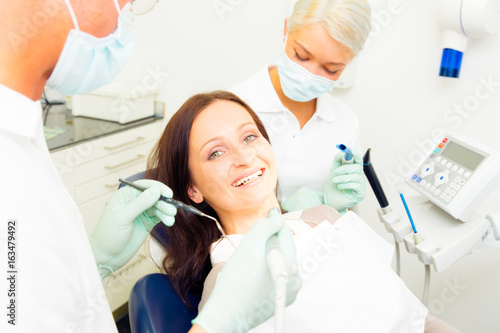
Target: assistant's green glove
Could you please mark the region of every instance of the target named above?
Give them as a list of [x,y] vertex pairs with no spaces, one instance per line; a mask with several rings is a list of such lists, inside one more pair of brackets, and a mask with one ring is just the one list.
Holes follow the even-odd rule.
[[281,204],[284,210],[288,212],[307,209],[323,204],[323,193],[318,193],[309,188],[304,186],[302,187],[290,197],[286,200],[284,200]]
[[154,226],[161,221],[169,226],[174,224],[174,217],[177,211],[176,207],[159,200],[160,195],[171,198],[173,193],[170,188],[159,182],[152,180],[140,180],[133,182],[148,189],[144,193],[128,186],[122,187],[112,195],[95,229],[89,238],[93,253],[102,279],[124,265],[132,258],[139,249]]
[[270,214],[267,218],[258,221],[245,236],[235,252],[224,266],[218,278],[214,289],[203,309],[193,321],[193,324],[198,324],[210,333],[231,333],[246,332],[271,317],[274,313],[274,283],[271,277],[266,258],[266,243],[271,236],[277,233],[279,245],[284,258],[288,274],[287,297],[287,305],[293,303],[301,286],[292,231],[285,224],[279,212]]
[[334,158],[327,181],[324,188],[324,204],[332,207],[342,213],[348,208],[352,207],[364,199],[366,187],[366,179],[363,170],[363,160],[361,156],[358,152],[353,150],[353,155],[354,163],[342,165],[342,161],[343,153],[338,153]]

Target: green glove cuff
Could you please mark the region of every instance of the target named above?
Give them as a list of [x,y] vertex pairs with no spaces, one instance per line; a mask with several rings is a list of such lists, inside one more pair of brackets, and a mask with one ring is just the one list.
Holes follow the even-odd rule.
[[95,248],[96,245],[91,235],[88,238],[93,253],[94,259],[97,265],[98,271],[101,278],[101,281],[107,276],[114,272],[113,268],[111,266],[102,263],[102,259],[100,255],[99,254],[99,250]]
[[298,210],[302,210],[317,206],[323,204],[323,197],[321,193],[318,193],[309,188],[304,186],[302,187],[289,198],[281,203],[281,205],[285,211],[289,212]]
[[101,279],[101,281],[103,281],[105,277],[109,275],[114,272],[111,267],[110,267],[107,265],[103,265],[99,264],[98,267],[99,274]]

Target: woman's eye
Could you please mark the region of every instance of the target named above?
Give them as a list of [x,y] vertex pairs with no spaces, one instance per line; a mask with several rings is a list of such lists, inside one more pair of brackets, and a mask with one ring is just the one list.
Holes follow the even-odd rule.
[[245,137],[244,141],[246,142],[250,142],[254,140],[255,140],[256,136],[254,135],[249,135]]
[[308,59],[301,57],[295,50],[295,55],[300,61],[304,61],[308,60]]
[[222,155],[222,152],[220,151],[215,151],[211,153],[209,157],[209,160],[212,160],[217,158]]
[[338,71],[340,70],[330,70],[327,68],[325,68],[325,71],[329,74],[334,75],[340,72]]

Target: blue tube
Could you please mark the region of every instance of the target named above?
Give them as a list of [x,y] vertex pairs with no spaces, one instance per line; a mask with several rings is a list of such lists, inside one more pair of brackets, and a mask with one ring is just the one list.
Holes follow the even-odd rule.
[[408,216],[414,233],[416,234],[417,233],[412,217],[406,202],[404,197],[402,191],[399,191],[399,193],[403,203]]
[[351,149],[346,146],[343,144],[337,144],[336,146],[339,150],[345,154],[344,157],[345,161],[348,162],[352,160],[353,159],[353,155]]
[[463,52],[458,51],[453,49],[445,48],[443,50],[440,71],[439,76],[457,78],[458,78],[460,73],[461,65],[463,56]]

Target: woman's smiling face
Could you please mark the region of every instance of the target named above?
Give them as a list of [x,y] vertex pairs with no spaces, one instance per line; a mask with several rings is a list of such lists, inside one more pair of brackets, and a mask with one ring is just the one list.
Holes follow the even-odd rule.
[[188,190],[189,197],[195,202],[200,204],[204,199],[217,213],[251,209],[260,207],[265,200],[275,199],[275,190],[277,182],[277,173],[274,154],[270,143],[262,136],[249,112],[239,104],[224,100],[217,100],[211,104],[196,117],[191,128],[189,140],[189,167],[192,183]]

